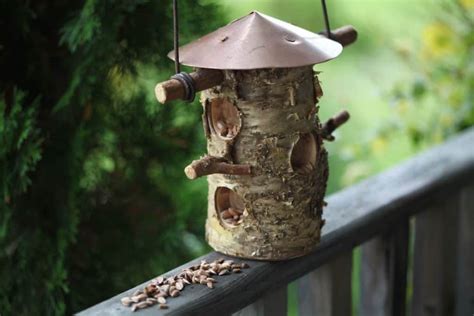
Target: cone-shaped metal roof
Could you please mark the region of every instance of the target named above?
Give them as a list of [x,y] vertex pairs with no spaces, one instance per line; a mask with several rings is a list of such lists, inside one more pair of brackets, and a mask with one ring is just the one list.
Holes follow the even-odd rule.
[[[249,14],[207,35],[179,48],[180,61],[182,64],[201,68],[222,69],[251,69],[296,67],[321,63],[337,57],[342,52],[342,46],[337,42],[315,33],[306,30],[256,11]],[[174,50],[167,55],[174,60]]]

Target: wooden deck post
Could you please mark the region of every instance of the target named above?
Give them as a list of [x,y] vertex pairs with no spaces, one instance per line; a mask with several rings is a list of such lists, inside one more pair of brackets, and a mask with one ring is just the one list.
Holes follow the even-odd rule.
[[352,250],[337,257],[314,271],[309,273],[298,280],[298,295],[299,315],[315,315],[336,316],[351,315],[351,284],[352,262]]
[[406,313],[406,294],[408,253],[409,225],[407,217],[395,225],[392,230],[384,234],[369,241],[362,245],[361,274],[361,294],[360,315],[373,315],[404,316]]
[[262,297],[253,303],[235,313],[231,315],[235,316],[287,316],[287,285],[276,290],[268,292]]
[[457,238],[459,207],[459,194],[454,197],[441,201],[431,201],[433,206],[416,216],[415,233],[415,243],[413,269],[413,281],[412,316],[435,316],[450,315],[454,314],[455,296],[455,289],[457,246]]
[[457,273],[456,300],[456,306],[455,315],[459,316],[468,315],[472,315],[474,311],[474,233],[472,225],[474,224],[474,183],[462,190],[461,197],[458,234],[458,260],[456,268]]

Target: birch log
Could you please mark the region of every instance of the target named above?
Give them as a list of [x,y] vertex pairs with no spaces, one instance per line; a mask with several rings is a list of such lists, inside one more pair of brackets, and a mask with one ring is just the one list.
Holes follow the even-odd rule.
[[[321,129],[317,113],[315,84],[317,80],[311,66],[294,68],[265,69],[242,71],[224,70],[225,78],[221,85],[203,92],[201,99],[204,109],[204,125],[208,141],[208,154],[215,157],[223,157],[234,164],[251,165],[252,175],[213,174],[208,176],[209,190],[208,218],[206,224],[206,237],[210,245],[216,250],[229,255],[262,260],[281,260],[305,255],[313,250],[320,238],[322,208],[328,173],[327,153],[322,144]],[[235,209],[243,214],[235,225],[229,225],[223,222],[219,210]],[[224,196],[215,196],[223,191]]]

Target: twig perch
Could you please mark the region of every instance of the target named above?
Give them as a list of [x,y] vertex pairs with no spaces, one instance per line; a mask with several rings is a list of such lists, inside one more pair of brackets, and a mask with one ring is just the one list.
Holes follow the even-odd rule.
[[[163,104],[169,101],[186,98],[186,92],[181,82],[175,79],[171,79],[157,84],[155,88],[155,95],[158,101]],[[208,89],[220,84],[224,79],[224,75],[222,71],[213,69],[200,69],[196,71],[189,74],[192,78],[194,82],[196,92]]]
[[[341,27],[331,31],[332,38],[343,46],[347,46],[353,43],[357,40],[358,34],[354,27],[351,25],[347,25],[342,27]],[[324,35],[326,36],[326,32],[324,31],[319,33],[319,34]]]
[[195,179],[202,176],[219,173],[220,174],[243,175],[251,175],[251,169],[250,165],[236,164],[232,164],[227,162],[224,158],[220,158],[211,156],[206,156],[202,158],[194,161],[184,169],[186,176],[190,179]]
[[321,133],[322,138],[329,141],[333,141],[335,138],[332,134],[335,130],[349,120],[350,116],[348,112],[346,111],[341,111],[341,112],[334,116],[324,123],[322,127]]

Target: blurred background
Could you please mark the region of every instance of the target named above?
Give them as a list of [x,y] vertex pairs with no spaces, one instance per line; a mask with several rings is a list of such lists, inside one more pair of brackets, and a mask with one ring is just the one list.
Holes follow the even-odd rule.
[[[201,107],[196,100],[192,105],[177,102],[164,106],[155,102],[153,86],[173,73],[173,63],[165,57],[172,48],[171,1],[124,0],[20,1],[1,0],[0,5],[0,269],[0,314],[5,315],[62,315],[76,312],[151,278],[210,250],[203,239],[207,199],[206,179],[187,181],[182,168],[206,151],[201,122]],[[328,193],[336,191],[399,162],[474,124],[474,0],[384,0],[331,0],[328,5],[332,28],[352,23],[359,32],[359,40],[333,61],[314,67],[320,74],[324,95],[320,102],[323,121],[344,108],[352,114],[350,122],[336,132],[337,141],[328,145],[331,171]],[[181,40],[184,44],[255,9],[313,31],[324,30],[320,1],[314,0],[180,0]],[[354,257],[354,314],[357,314],[358,282],[358,250]],[[290,295],[290,315],[297,314],[294,295]]]

